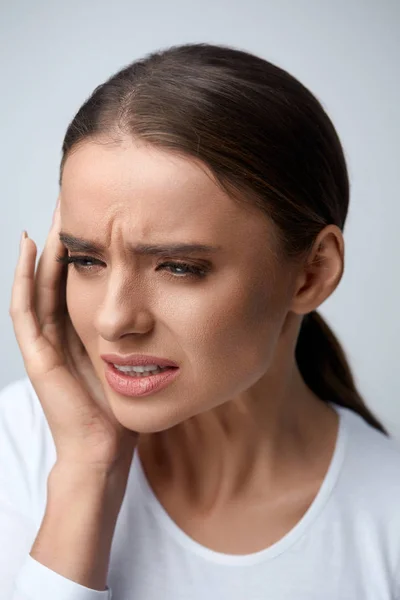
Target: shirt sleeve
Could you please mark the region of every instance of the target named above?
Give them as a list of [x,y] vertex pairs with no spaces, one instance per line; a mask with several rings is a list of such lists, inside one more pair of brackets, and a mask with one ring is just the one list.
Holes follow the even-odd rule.
[[32,515],[32,482],[34,478],[35,469],[31,461],[32,445],[38,442],[35,437],[44,429],[37,426],[39,418],[43,418],[32,404],[32,398],[27,397],[27,386],[22,382],[15,382],[0,391],[0,600],[112,600],[112,591],[108,588],[103,591],[90,589],[66,578],[37,561],[29,554],[37,534],[37,528]]
[[112,591],[108,588],[103,591],[93,590],[72,581],[51,570],[34,559],[28,554],[25,558],[22,566],[18,572],[14,586],[14,591],[11,600],[112,600]]

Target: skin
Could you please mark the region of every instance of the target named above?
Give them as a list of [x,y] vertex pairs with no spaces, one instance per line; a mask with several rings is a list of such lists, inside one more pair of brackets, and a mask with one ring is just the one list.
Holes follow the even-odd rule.
[[[104,247],[99,253],[69,252],[71,256],[90,257],[94,262],[90,268],[69,267],[66,292],[70,318],[105,392],[103,401],[114,418],[126,428],[140,433],[138,447],[145,473],[157,497],[177,524],[196,540],[220,552],[244,554],[260,550],[280,539],[304,514],[317,494],[331,460],[337,436],[338,420],[335,411],[319,399],[306,386],[295,363],[294,353],[302,316],[315,309],[335,291],[344,271],[344,243],[340,229],[332,224],[321,231],[306,261],[294,263],[283,257],[276,239],[275,226],[256,209],[242,207],[221,190],[205,166],[196,161],[125,138],[119,145],[85,142],[67,158],[61,188],[61,231],[96,243]],[[105,365],[99,355],[110,352],[152,354],[174,360],[182,369],[177,379],[164,390],[143,398],[126,398],[111,390],[104,376]],[[134,256],[128,249],[130,244],[197,242],[221,247],[213,254],[172,257]],[[208,261],[210,268],[203,279],[183,275],[181,269],[159,268],[166,261],[183,262],[202,268]]]

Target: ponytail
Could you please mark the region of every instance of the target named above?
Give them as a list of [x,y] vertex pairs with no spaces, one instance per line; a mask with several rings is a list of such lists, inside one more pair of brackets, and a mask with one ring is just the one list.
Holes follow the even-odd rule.
[[306,384],[320,399],[326,402],[331,402],[350,409],[361,416],[368,423],[386,435],[389,435],[383,426],[368,409],[356,388],[351,370],[348,363],[345,353],[336,337],[319,313],[313,311],[304,317],[296,348],[296,360],[302,376]]

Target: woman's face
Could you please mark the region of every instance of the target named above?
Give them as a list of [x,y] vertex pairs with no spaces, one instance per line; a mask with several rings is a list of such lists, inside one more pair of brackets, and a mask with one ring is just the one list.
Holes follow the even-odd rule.
[[[219,188],[197,161],[130,141],[118,146],[85,143],[66,160],[62,183],[62,232],[84,239],[103,248],[96,252],[69,250],[70,256],[91,258],[90,267],[70,265],[67,282],[67,304],[72,322],[103,385],[108,402],[117,420],[126,427],[143,433],[161,431],[231,400],[247,400],[257,393],[265,393],[268,379],[281,330],[293,292],[293,279],[277,260],[271,225],[259,210],[242,208]],[[176,361],[180,368],[179,374],[170,385],[151,396],[127,398],[111,389],[105,378],[106,365],[100,356],[107,353],[155,355]],[[136,255],[129,249],[137,244],[179,244],[201,244],[217,247],[215,251],[159,255]],[[185,263],[203,272],[204,276],[193,274],[178,263]]]

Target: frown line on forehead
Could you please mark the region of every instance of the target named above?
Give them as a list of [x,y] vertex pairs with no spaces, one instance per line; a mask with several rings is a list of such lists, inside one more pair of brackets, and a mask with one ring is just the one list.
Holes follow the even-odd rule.
[[[151,244],[145,244],[141,243],[134,245],[128,245],[130,252],[135,255],[175,255],[204,253],[202,254],[214,253],[222,249],[221,246],[215,246],[198,243],[185,243]],[[97,243],[78,237],[76,237],[66,232],[60,232],[59,236],[60,240],[69,251],[74,252],[91,252],[93,253],[105,251],[105,247]]]

